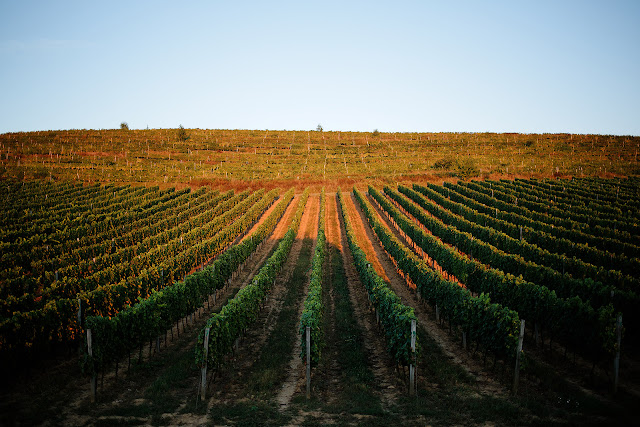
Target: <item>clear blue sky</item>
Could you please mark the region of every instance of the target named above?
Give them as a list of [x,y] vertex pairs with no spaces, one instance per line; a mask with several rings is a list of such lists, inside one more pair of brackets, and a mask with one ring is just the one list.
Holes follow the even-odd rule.
[[181,2],[137,1],[49,1],[1,0],[0,9],[0,132],[81,128],[116,128],[124,120],[133,128],[165,128],[169,127],[243,129],[314,129],[320,122],[326,130],[386,131],[559,132],[640,135],[640,1],[390,1],[386,2],[364,1],[224,1]]

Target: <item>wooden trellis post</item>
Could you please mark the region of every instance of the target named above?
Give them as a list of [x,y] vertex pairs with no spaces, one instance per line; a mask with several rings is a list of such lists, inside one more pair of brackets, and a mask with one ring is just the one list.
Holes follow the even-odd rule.
[[[94,370],[92,374],[90,385],[91,387],[91,402],[94,403],[96,402],[97,390],[97,376]],[[91,329],[87,329],[87,348],[88,354],[91,358],[93,356],[92,345],[92,334]]]
[[520,331],[516,355],[515,368],[513,387],[513,396],[517,393],[519,381],[520,361],[520,357],[522,349],[525,327],[525,319],[521,320]]
[[201,372],[200,399],[203,400],[206,398],[207,376],[207,370],[208,350],[210,327],[205,328],[204,347],[204,363],[201,368]]
[[619,373],[620,351],[621,340],[622,328],[622,315],[619,315],[617,321],[616,327],[617,343],[617,347],[616,354],[614,360],[614,394],[617,394],[619,382]]
[[311,355],[310,340],[311,342],[310,335],[310,328],[308,325],[306,328],[306,399],[310,399],[311,392],[311,388],[310,384],[311,380],[310,376],[311,374]]
[[415,319],[411,321],[411,360],[409,376],[410,376],[409,381],[409,392],[410,396],[414,396],[416,393],[416,383],[415,379],[416,373],[416,368],[415,364],[416,362],[415,357],[416,357],[415,353],[416,347],[416,321]]

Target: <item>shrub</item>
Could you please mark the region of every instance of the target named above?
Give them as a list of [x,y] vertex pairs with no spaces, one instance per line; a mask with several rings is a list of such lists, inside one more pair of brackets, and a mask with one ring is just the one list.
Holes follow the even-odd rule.
[[480,172],[475,163],[472,159],[468,158],[464,160],[457,162],[456,175],[461,178],[467,178],[474,177],[478,176]]
[[50,172],[49,171],[46,167],[42,166],[35,166],[32,173],[34,178],[37,179],[45,179],[49,177],[50,176]]
[[188,140],[190,138],[183,125],[180,125],[178,131],[177,135],[177,139],[182,142],[184,142]]
[[452,175],[462,178],[467,178],[479,176],[480,172],[475,163],[471,158],[467,158],[463,160],[457,160],[450,158],[441,158],[434,163],[433,168],[436,169],[450,170]]
[[433,168],[436,169],[450,169],[454,166],[455,162],[455,161],[450,158],[441,158],[434,163]]
[[129,130],[129,126],[127,122],[126,121],[122,121],[124,122],[121,122],[120,127],[121,130],[125,130],[125,131]]

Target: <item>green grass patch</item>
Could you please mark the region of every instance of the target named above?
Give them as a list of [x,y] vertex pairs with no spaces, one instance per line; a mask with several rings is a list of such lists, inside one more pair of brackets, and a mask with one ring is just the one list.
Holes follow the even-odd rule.
[[211,422],[215,425],[227,425],[231,423],[236,426],[278,426],[286,424],[291,420],[291,416],[285,413],[279,412],[275,405],[267,403],[263,401],[252,401],[248,402],[241,402],[229,404],[220,404],[213,407],[210,412]]
[[140,405],[129,404],[114,406],[98,413],[103,416],[119,416],[145,418],[151,416],[153,425],[162,425],[167,421],[162,418],[162,414],[175,412],[184,402],[186,396],[190,412],[197,412],[204,413],[204,409],[196,410],[195,405],[196,393],[192,386],[193,380],[199,372],[193,361],[193,353],[189,351],[179,353],[174,352],[163,357],[156,357],[136,367],[138,371],[142,371],[140,377],[144,375],[152,376],[160,373],[144,390],[143,394],[144,400]]
[[423,419],[428,420],[428,424],[437,425],[477,425],[489,422],[510,425],[519,425],[526,424],[525,419],[526,413],[515,403],[508,399],[477,394],[465,389],[460,389],[455,391],[447,392],[441,390],[433,391],[428,393],[422,392],[416,397],[411,398],[407,396],[402,398],[398,406],[398,412],[412,420]]
[[373,391],[375,384],[375,378],[371,370],[364,346],[363,332],[354,315],[354,309],[350,299],[350,295],[341,254],[339,248],[329,245],[329,253],[331,283],[335,297],[335,336],[332,336],[330,345],[335,345],[337,349],[337,358],[341,367],[342,377],[340,381],[341,394],[336,398],[338,404],[328,410],[339,413],[343,412],[376,415],[385,414],[380,401]]
[[[550,418],[572,422],[594,422],[601,417],[612,419],[618,417],[633,417],[632,413],[621,408],[615,408],[608,402],[602,400],[591,394],[587,394],[576,384],[557,374],[555,370],[536,360],[528,359],[526,374],[528,378],[540,383],[534,388],[521,387],[517,399],[519,404],[541,419],[546,419]],[[623,408],[632,408],[632,402],[625,402]]]
[[431,337],[421,325],[418,325],[417,334],[423,349],[420,360],[418,362],[419,369],[421,370],[420,375],[428,376],[430,380],[435,382],[441,387],[445,389],[454,388],[461,384],[474,384],[474,379],[462,367],[450,361],[436,341]]
[[298,337],[298,308],[305,284],[308,278],[306,274],[310,267],[311,261],[311,252],[313,243],[312,239],[304,239],[300,253],[297,259],[292,275],[285,285],[287,289],[282,306],[274,327],[261,352],[260,356],[252,368],[252,372],[246,385],[251,392],[261,396],[271,396],[275,387],[281,383],[285,375],[289,361],[288,357],[291,353]]

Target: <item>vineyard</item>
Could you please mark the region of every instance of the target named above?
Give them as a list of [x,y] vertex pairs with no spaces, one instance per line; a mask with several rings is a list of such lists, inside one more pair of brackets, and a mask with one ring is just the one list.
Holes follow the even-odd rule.
[[[501,135],[489,146],[487,134],[381,134],[301,132],[273,132],[191,130],[191,140],[179,145],[163,130],[146,131],[76,131],[2,135],[3,179],[0,183],[0,367],[3,379],[0,425],[62,424],[66,425],[159,424],[269,425],[362,424],[373,425],[478,424],[509,425],[638,423],[635,407],[640,401],[640,178],[595,177],[596,172],[629,173],[635,164],[636,137]],[[559,140],[571,154],[597,143],[623,149],[554,158]],[[484,179],[457,180],[471,159]],[[491,178],[508,166],[529,177]],[[465,143],[470,147],[464,161],[436,162],[455,158]],[[106,140],[127,138],[116,153]],[[495,163],[497,145],[504,146],[502,163]],[[527,149],[538,150],[541,157],[520,156]],[[548,177],[535,176],[539,166]]]

